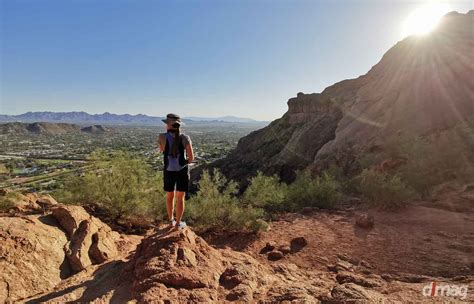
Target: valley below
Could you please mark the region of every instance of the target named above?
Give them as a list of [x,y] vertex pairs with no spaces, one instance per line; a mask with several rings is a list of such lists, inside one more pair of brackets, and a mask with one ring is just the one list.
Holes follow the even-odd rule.
[[[165,131],[159,127],[145,126],[93,126],[95,131],[90,133],[90,127],[68,124],[43,123],[5,123],[0,125],[0,137],[2,144],[0,151],[0,187],[6,187],[21,190],[30,190],[52,192],[61,187],[65,178],[75,175],[82,175],[91,168],[91,154],[98,150],[109,154],[115,151],[126,151],[132,153],[137,157],[144,158],[149,165],[158,171],[162,169],[162,156],[158,151],[157,142],[158,134]],[[196,165],[209,163],[225,156],[234,148],[241,137],[263,125],[258,123],[227,123],[212,122],[190,123],[189,131],[185,130],[192,138],[196,153]]]

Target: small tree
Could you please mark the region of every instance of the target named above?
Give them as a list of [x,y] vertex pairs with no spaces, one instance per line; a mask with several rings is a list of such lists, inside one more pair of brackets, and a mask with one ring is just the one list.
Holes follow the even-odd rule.
[[263,223],[259,220],[263,215],[263,211],[249,206],[243,206],[236,196],[238,191],[237,184],[233,181],[228,181],[216,168],[211,176],[208,171],[204,171],[199,182],[199,189],[196,195],[192,196],[188,203],[187,214],[190,223],[201,229],[207,229],[217,227],[221,229],[241,229],[258,230],[264,227]]
[[410,199],[415,198],[415,192],[403,182],[401,178],[397,175],[390,175],[373,170],[365,169],[355,179],[357,185],[357,189],[368,201],[371,205],[384,208],[397,208],[402,206]]
[[252,177],[249,181],[250,183],[243,196],[243,201],[246,205],[250,205],[255,207],[262,208],[269,212],[282,211],[287,207],[284,205],[287,188],[287,184],[281,183],[276,175],[270,176],[265,176],[262,172],[258,171],[256,176]]
[[325,208],[331,208],[340,198],[340,187],[339,183],[335,178],[325,172],[320,176],[313,178],[308,170],[297,172],[295,181],[288,186],[287,203],[293,208],[301,208],[307,206]]
[[130,216],[163,217],[163,208],[159,208],[159,205],[164,205],[164,192],[161,187],[162,181],[162,176],[154,172],[151,168],[143,159],[126,152],[115,152],[109,156],[100,151],[93,154],[91,158],[93,165],[82,177],[73,177],[66,181],[62,195],[66,202],[87,204],[94,203],[106,209],[112,217],[117,218]]

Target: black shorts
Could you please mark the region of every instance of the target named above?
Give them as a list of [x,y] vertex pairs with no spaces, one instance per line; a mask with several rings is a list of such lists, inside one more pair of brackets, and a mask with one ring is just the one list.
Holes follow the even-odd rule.
[[164,170],[164,191],[169,192],[179,191],[182,192],[186,192],[188,191],[189,181],[189,171],[187,165],[186,167],[179,171],[170,171]]

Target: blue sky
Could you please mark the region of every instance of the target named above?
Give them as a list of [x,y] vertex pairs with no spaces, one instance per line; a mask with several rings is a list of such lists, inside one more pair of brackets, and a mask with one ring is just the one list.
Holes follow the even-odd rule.
[[[0,68],[1,92],[0,114],[17,114],[29,111],[85,111],[91,113],[103,112],[157,115],[176,112],[184,116],[212,116],[231,115],[270,120],[281,116],[287,110],[286,101],[300,91],[308,93],[317,92],[338,81],[366,73],[401,36],[401,26],[408,14],[426,1],[289,1],[263,1],[223,0],[219,1],[73,0],[1,0],[1,64]],[[464,13],[473,8],[473,1],[449,2],[452,9]]]

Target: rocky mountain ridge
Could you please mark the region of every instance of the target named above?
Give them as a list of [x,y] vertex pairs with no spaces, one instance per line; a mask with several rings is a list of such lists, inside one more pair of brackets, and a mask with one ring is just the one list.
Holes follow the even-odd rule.
[[[241,181],[247,177],[249,172],[260,170],[267,174],[277,174],[285,180],[291,180],[295,170],[309,168],[318,171],[327,168],[329,164],[336,164],[340,167],[350,167],[357,156],[379,148],[383,150],[389,142],[405,137],[431,137],[439,150],[449,150],[457,146],[462,154],[469,155],[469,147],[463,148],[464,142],[456,127],[474,126],[474,52],[474,35],[472,31],[474,20],[474,10],[464,14],[453,12],[444,16],[437,30],[423,37],[410,36],[399,42],[386,53],[381,60],[366,74],[355,79],[345,80],[326,88],[323,92],[310,94],[299,93],[288,101],[288,111],[279,119],[241,139],[236,149],[227,157],[214,163],[210,167],[218,167],[230,178]],[[441,145],[443,137],[448,143]]]

